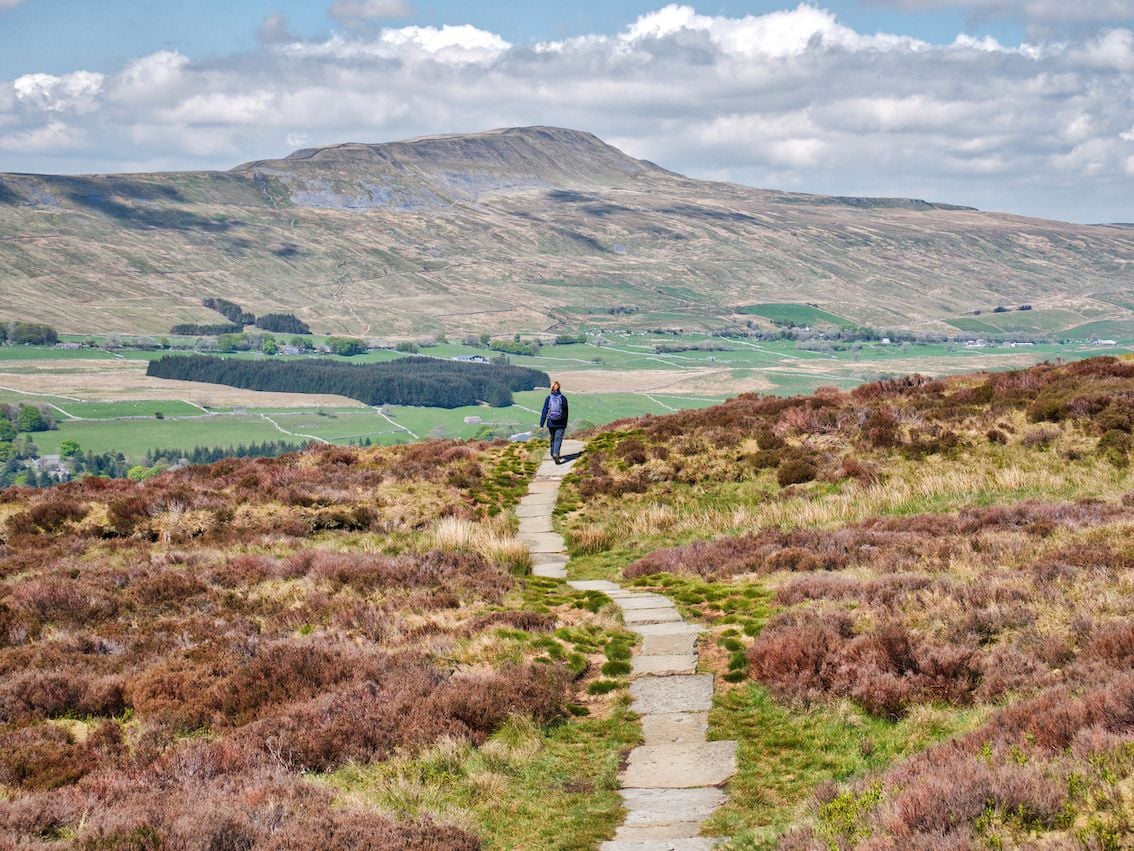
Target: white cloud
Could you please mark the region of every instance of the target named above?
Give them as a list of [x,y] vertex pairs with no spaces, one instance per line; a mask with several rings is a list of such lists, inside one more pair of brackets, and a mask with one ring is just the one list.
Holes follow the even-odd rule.
[[1105,68],[1126,72],[1134,71],[1134,32],[1127,29],[1114,29],[1103,33],[1090,40],[1079,53],[1085,62]]
[[398,51],[406,49],[453,61],[477,62],[494,59],[510,47],[509,43],[496,34],[482,30],[470,25],[453,26],[447,25],[440,28],[428,27],[409,27],[383,31],[379,42]]
[[714,44],[726,55],[743,58],[784,58],[837,47],[848,50],[864,50],[901,48],[916,49],[929,46],[915,39],[885,35],[862,36],[850,28],[840,24],[831,12],[802,3],[793,11],[779,11],[736,19],[699,15],[689,6],[671,4],[656,12],[641,16],[624,34],[623,41],[632,44],[649,39],[661,39],[678,35],[683,31],[706,33]]
[[72,111],[80,114],[93,111],[98,108],[98,98],[102,91],[105,78],[102,74],[86,71],[77,71],[61,76],[46,74],[30,74],[19,77],[12,84],[18,102],[36,109],[51,112]]
[[262,23],[258,34],[261,41],[266,44],[282,43],[296,40],[295,36],[291,33],[287,15],[281,12],[267,15]]
[[10,9],[12,9],[22,4],[25,0],[0,0],[0,12]]
[[446,25],[438,28],[413,26],[383,29],[374,39],[361,39],[339,33],[322,42],[295,42],[277,47],[278,52],[292,57],[355,60],[359,59],[386,60],[399,63],[440,62],[456,65],[492,63],[513,46],[499,35],[470,25]]
[[43,126],[12,133],[0,135],[0,150],[25,154],[48,154],[76,149],[84,144],[86,137],[82,130],[68,125],[60,121],[54,120]]
[[912,11],[954,8],[964,10],[978,18],[1020,21],[1027,24],[1040,25],[1063,25],[1082,22],[1095,23],[1113,23],[1134,20],[1134,0],[1087,0],[1083,2],[1069,2],[1065,0],[868,0],[874,5],[881,5]]
[[279,110],[275,108],[279,94],[268,89],[236,93],[218,92],[194,94],[171,108],[160,110],[161,117],[175,124],[226,126],[241,125],[261,125],[272,121],[273,116],[279,116]]
[[164,102],[184,90],[187,79],[186,70],[190,59],[175,51],[160,51],[130,62],[112,81],[111,96],[117,100],[133,104]]
[[366,19],[374,19],[407,18],[413,14],[413,8],[403,0],[339,0],[330,7],[329,14],[339,20],[345,20],[361,18]]
[[[58,143],[76,142],[66,128],[86,133],[77,170],[115,170],[118,162],[226,168],[244,161],[280,155],[310,144],[391,140],[432,133],[534,124],[576,127],[616,142],[629,153],[687,173],[775,187],[838,194],[905,195],[1086,220],[1128,220],[1134,185],[1128,165],[1134,152],[1134,38],[1129,29],[1111,29],[1080,37],[1016,45],[962,35],[939,46],[901,35],[856,32],[828,11],[805,3],[787,11],[735,17],[700,14],[689,5],[664,5],[612,35],[593,34],[541,44],[513,45],[498,34],[469,25],[350,28],[315,41],[266,39],[260,51],[198,64],[171,50],[140,57],[114,75],[28,75],[0,88],[0,113],[9,148],[19,136],[29,154],[5,156],[5,169],[56,170],[61,158],[34,160],[32,141],[47,141],[49,120],[67,118],[52,131]],[[1103,212],[1103,198],[1127,211]],[[282,18],[272,31],[287,32]]]
[[146,149],[157,152],[174,150],[195,157],[222,157],[240,159],[240,147],[237,142],[238,134],[237,128],[212,126],[200,127],[172,123],[150,124],[134,124],[130,129],[130,139],[140,149]]

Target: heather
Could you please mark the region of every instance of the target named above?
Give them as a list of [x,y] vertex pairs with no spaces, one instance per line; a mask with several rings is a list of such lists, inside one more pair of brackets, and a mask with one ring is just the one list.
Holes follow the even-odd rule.
[[[441,442],[386,449],[317,448],[275,459],[232,459],[161,475],[141,483],[88,478],[44,491],[9,489],[0,501],[0,845],[36,848],[480,848],[484,840],[478,799],[438,810],[377,806],[317,780],[322,776],[414,760],[441,747],[459,748],[475,759],[503,731],[525,723],[539,743],[576,717],[596,713],[592,763],[572,797],[612,814],[617,804],[605,800],[617,760],[618,733],[628,727],[615,696],[598,700],[585,693],[606,659],[604,647],[620,634],[596,598],[528,577],[529,556],[514,538],[505,511],[526,487],[538,448]],[[561,750],[551,761],[556,771],[571,754]]]
[[1134,361],[1099,357],[1073,364],[1044,364],[1024,371],[931,379],[914,376],[788,399],[742,396],[714,408],[625,421],[595,434],[561,501],[558,514],[582,577],[614,577],[673,596],[687,615],[709,628],[700,645],[703,664],[727,684],[712,713],[711,734],[741,740],[740,767],[728,802],[709,823],[736,848],[827,848],[1128,847],[1134,839],[1127,794],[1134,729],[1129,709],[1134,567],[1134,479],[1131,468]]

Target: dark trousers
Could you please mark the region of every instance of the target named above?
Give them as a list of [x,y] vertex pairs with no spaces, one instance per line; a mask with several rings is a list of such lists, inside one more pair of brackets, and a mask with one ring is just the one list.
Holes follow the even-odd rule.
[[561,447],[565,432],[567,426],[555,426],[548,424],[550,440],[550,454],[554,457],[558,457],[561,453]]

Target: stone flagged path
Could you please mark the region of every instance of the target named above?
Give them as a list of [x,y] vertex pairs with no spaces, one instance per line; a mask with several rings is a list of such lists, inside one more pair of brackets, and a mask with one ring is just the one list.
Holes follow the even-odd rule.
[[558,498],[560,483],[573,467],[584,446],[581,441],[564,439],[561,458],[568,459],[557,465],[547,454],[539,467],[526,495],[521,498],[515,512],[520,524],[517,538],[527,545],[532,555],[533,575],[550,578],[565,579],[567,560],[565,543],[561,535],[553,531],[551,517]]
[[713,848],[717,841],[698,836],[702,822],[727,798],[720,787],[736,773],[736,741],[706,741],[713,690],[713,674],[696,672],[696,640],[701,628],[683,620],[672,602],[661,594],[627,591],[614,583],[599,581],[567,582],[576,589],[606,592],[622,610],[626,627],[642,636],[641,646],[632,661],[631,710],[641,715],[644,743],[631,751],[626,768],[621,775],[621,793],[628,815],[611,840],[600,845],[601,851],[700,851]]
[[[591,580],[566,583],[577,590],[603,592],[621,607],[625,626],[643,638],[632,660],[631,709],[641,716],[644,743],[632,750],[621,780],[620,794],[628,814],[612,840],[602,843],[600,851],[706,851],[716,846],[716,840],[698,836],[702,822],[727,798],[720,788],[736,771],[736,741],[705,741],[713,692],[713,675],[696,673],[696,640],[701,628],[682,619],[674,604],[662,594],[628,591],[609,581]],[[562,446],[563,457],[572,459],[557,465],[546,455],[527,493],[515,511],[520,523],[518,537],[532,552],[533,575],[565,579],[568,558],[562,536],[552,530],[551,519],[561,481],[583,449],[582,442],[567,439]]]

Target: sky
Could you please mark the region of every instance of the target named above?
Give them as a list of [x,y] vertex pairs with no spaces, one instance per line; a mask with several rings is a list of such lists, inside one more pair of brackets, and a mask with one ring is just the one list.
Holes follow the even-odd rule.
[[690,176],[784,190],[825,194],[910,197],[1074,222],[1134,222],[1134,0],[810,0],[805,3],[727,0],[685,4],[628,0],[577,0],[573,3],[497,0],[0,0],[0,171],[58,173],[225,169],[250,160],[280,157],[298,148],[345,142],[385,142],[422,135],[543,124],[589,131],[626,152]]

